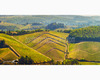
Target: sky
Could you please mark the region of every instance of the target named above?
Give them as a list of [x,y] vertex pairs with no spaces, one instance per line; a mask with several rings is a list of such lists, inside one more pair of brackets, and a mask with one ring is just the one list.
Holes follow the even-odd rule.
[[0,3],[0,14],[3,15],[9,15],[7,14],[12,15],[58,15],[56,14],[61,15],[84,15],[88,16],[92,15],[90,16],[96,15],[100,15],[100,7],[99,0],[2,0]]

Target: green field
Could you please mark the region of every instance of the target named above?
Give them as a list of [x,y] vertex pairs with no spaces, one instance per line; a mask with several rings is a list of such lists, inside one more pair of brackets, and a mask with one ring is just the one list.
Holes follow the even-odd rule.
[[69,44],[69,52],[70,52],[68,56],[70,58],[83,59],[90,61],[100,61],[100,42],[79,42],[81,43]]
[[49,58],[37,51],[33,49],[22,43],[18,41],[12,37],[8,35],[4,34],[0,34],[0,39],[3,40],[4,39],[6,43],[7,44],[14,48],[16,52],[17,52],[22,56],[26,56],[26,55],[30,57],[36,62],[40,62],[41,60],[41,62],[50,60],[50,58]]
[[45,32],[37,32],[35,33],[22,35],[18,36],[14,36],[15,38],[28,46],[34,49],[47,56],[51,58],[52,59],[59,61],[65,60],[64,59],[64,55],[65,49],[66,43],[65,45],[65,40],[68,35],[67,33],[54,32],[54,31],[47,32],[43,31]]

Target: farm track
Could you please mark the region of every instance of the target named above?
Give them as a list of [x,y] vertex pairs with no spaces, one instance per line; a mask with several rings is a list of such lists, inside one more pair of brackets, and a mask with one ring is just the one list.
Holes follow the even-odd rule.
[[[61,39],[65,40],[65,39],[55,35],[48,33],[44,33],[42,34],[37,37],[33,39],[27,43],[25,44],[28,44],[34,40],[45,34],[48,34],[56,37]],[[51,38],[51,37],[50,36],[50,38]],[[54,38],[53,37],[53,39],[54,39]],[[55,38],[55,40],[56,40],[56,39]],[[59,41],[59,40],[58,39],[58,41]],[[60,42],[61,42],[61,41],[60,40]],[[63,43],[63,42],[62,41],[62,43]]]

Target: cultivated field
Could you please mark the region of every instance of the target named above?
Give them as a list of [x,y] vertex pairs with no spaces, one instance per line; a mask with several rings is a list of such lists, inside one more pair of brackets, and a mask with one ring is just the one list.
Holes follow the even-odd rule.
[[18,36],[14,36],[15,38],[28,46],[34,49],[47,56],[51,58],[52,59],[59,61],[60,61],[64,60],[65,56],[64,57],[66,42],[65,44],[66,37],[69,35],[66,33],[61,33],[52,31],[48,32],[44,32],[46,31],[42,32],[37,32],[35,33],[22,35]]

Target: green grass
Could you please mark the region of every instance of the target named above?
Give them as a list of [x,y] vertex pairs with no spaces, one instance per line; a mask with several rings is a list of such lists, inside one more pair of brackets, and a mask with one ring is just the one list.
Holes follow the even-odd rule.
[[89,61],[100,61],[100,42],[79,42],[81,43],[71,44],[70,43],[69,48],[70,52],[68,56],[69,58],[73,58],[82,59],[83,58]]
[[35,50],[30,48],[30,47],[27,46],[17,41],[12,37],[8,35],[4,34],[0,34],[0,39],[3,39],[7,42],[5,43],[11,46],[22,56],[26,56],[26,55],[30,57],[36,62],[39,62],[42,61],[40,62],[45,61],[51,60],[49,58]]

